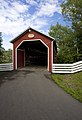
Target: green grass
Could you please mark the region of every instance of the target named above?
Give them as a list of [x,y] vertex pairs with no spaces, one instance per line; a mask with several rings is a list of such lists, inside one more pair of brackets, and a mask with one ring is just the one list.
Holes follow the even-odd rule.
[[52,74],[52,76],[51,76],[55,83],[56,83],[68,93],[73,96],[73,97],[81,102],[82,102],[82,72],[77,72],[79,73],[69,74]]

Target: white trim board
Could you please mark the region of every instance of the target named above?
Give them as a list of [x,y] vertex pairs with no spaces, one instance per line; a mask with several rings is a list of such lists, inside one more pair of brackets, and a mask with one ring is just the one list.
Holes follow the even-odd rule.
[[[17,50],[20,45],[24,42],[25,42],[32,41],[30,42],[36,41],[40,41],[47,47],[48,51],[47,59],[48,59],[47,69],[49,72],[49,47],[40,39],[35,39],[31,40],[23,40],[15,49],[15,61],[16,59],[15,64],[15,69],[17,69]],[[25,64],[25,63],[24,62],[24,64]]]

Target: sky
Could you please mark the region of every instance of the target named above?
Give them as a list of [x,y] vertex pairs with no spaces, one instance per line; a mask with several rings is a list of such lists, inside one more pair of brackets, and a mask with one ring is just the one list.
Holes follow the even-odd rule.
[[61,12],[60,2],[61,4],[62,0],[0,0],[0,32],[2,32],[2,37],[3,41],[2,43],[4,48],[7,50],[10,48],[12,49],[12,44],[9,42],[21,33],[27,29],[28,29],[29,26],[47,35],[49,31],[51,25],[53,25],[55,26],[58,21],[61,25],[66,25],[66,22],[65,22]]

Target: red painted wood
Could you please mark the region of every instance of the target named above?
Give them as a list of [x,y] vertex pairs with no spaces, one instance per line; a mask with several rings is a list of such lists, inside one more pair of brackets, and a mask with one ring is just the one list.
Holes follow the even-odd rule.
[[17,51],[17,68],[21,68],[24,67],[24,51],[18,50]]
[[[15,65],[16,67],[16,60],[15,55],[16,57],[15,53],[16,55],[15,50],[20,43],[24,40],[29,41],[27,40],[32,40],[41,39],[49,48],[49,57],[48,55],[49,59],[49,70],[51,73],[52,69],[52,47],[51,43],[52,43],[51,39],[39,33],[32,30],[30,33],[28,32],[24,35],[19,38],[18,40],[13,43],[14,48],[13,46],[14,54],[14,69],[16,69]],[[29,34],[34,34],[34,37],[33,38],[29,38],[28,35]],[[24,66],[23,64],[22,66]],[[22,53],[21,52],[21,54],[22,54]],[[20,59],[19,58],[19,60],[20,60]],[[22,62],[21,63],[22,65]]]

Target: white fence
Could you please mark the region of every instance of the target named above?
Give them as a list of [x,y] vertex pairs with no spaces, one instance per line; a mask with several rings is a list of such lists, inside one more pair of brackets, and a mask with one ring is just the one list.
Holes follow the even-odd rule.
[[9,71],[13,70],[13,63],[7,63],[3,64],[0,64],[0,71]]
[[[77,62],[72,64],[53,64],[52,67],[52,73],[73,73],[77,72],[82,71],[82,61]],[[7,63],[3,64],[0,64],[0,71],[9,71],[13,70],[13,63]]]
[[81,61],[71,64],[53,64],[52,67],[52,73],[73,73],[77,72],[82,71],[82,61]]

